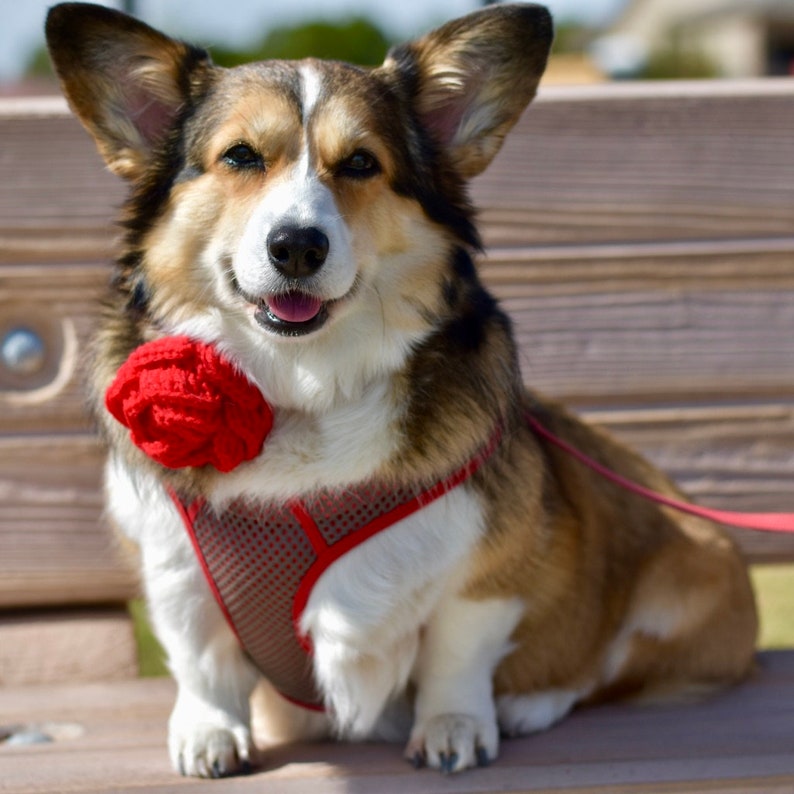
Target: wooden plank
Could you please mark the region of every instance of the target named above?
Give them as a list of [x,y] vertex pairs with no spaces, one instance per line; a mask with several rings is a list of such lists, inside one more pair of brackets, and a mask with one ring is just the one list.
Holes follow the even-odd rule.
[[525,378],[541,391],[579,403],[683,402],[701,399],[727,400],[751,397],[794,398],[794,346],[790,342],[794,321],[794,239],[782,241],[608,245],[534,250],[527,248],[492,251],[481,272],[514,320]]
[[[492,167],[474,182],[473,198],[482,211],[485,240],[491,246],[614,240],[693,239],[793,235],[794,230],[794,143],[789,132],[794,124],[794,90],[789,81],[762,80],[745,83],[726,81],[724,85],[688,83],[545,89],[513,132]],[[52,261],[69,262],[109,257],[114,232],[111,221],[124,196],[124,184],[105,171],[90,139],[68,112],[62,99],[0,100],[0,137],[3,141],[4,178],[0,183],[0,262]]]
[[103,510],[100,484],[103,453],[95,438],[89,435],[59,436],[0,436],[0,607],[119,602],[136,592],[136,579],[129,560],[116,537],[100,519]]
[[109,258],[113,241],[118,232],[112,222],[126,190],[123,182],[106,171],[92,141],[60,98],[0,99],[0,138],[2,145],[3,178],[0,182],[0,263],[43,262],[67,263]]
[[616,85],[544,89],[514,130],[492,166],[473,183],[473,199],[482,211],[485,242],[490,246],[619,240],[624,241],[791,236],[794,229],[794,144],[789,130],[794,126],[794,87],[790,81],[756,81],[745,83],[693,83]]
[[106,609],[93,610],[0,614],[0,688],[33,684],[80,683],[129,679],[137,674],[137,653],[130,617],[124,609]]
[[45,358],[42,368],[30,374],[18,375],[0,364],[0,433],[83,431],[89,427],[82,380],[87,348],[100,308],[100,299],[105,294],[110,273],[109,266],[97,264],[73,265],[69,267],[30,264],[23,267],[0,266],[0,341],[14,328],[26,328],[38,334],[44,344]]
[[[103,451],[92,437],[22,437],[0,439],[0,606],[84,603],[124,599],[135,591],[134,564],[123,556],[111,531],[102,520],[101,470]],[[586,417],[604,425],[645,454],[677,480],[695,502],[721,508],[764,511],[794,509],[794,455],[794,406],[758,403],[742,406],[644,409],[586,411]],[[794,536],[737,531],[736,537],[751,560],[794,559]]]
[[507,792],[552,791],[566,793],[608,791],[619,793],[726,791],[746,794],[790,790],[794,783],[794,758],[789,740],[794,730],[794,652],[777,652],[761,656],[761,673],[752,681],[703,704],[644,709],[613,705],[580,711],[547,733],[503,742],[500,759],[490,767],[447,778],[429,770],[415,771],[401,759],[400,745],[318,743],[269,748],[262,753],[259,769],[250,777],[218,782],[185,781],[169,770],[165,747],[165,725],[174,697],[173,684],[165,679],[76,686],[0,689],[0,713],[6,723],[50,724],[68,738],[45,745],[24,747],[0,746],[0,762],[5,790],[22,794],[52,790],[91,792],[127,787],[159,792],[183,789],[211,792],[220,786],[226,791],[328,792],[375,791],[391,794],[416,791],[467,794],[498,791]]

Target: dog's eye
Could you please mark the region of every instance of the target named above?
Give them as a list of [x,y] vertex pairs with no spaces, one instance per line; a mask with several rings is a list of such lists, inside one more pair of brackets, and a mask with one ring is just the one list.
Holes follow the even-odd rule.
[[362,179],[370,177],[379,173],[381,169],[379,162],[370,152],[362,149],[356,151],[338,165],[338,173],[343,176]]
[[262,158],[257,152],[248,145],[243,143],[238,143],[226,150],[222,156],[223,162],[232,167],[238,169],[262,169],[264,165]]

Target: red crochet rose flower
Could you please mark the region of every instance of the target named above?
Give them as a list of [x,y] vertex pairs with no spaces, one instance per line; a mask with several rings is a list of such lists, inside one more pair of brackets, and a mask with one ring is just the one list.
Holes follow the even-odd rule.
[[258,455],[273,424],[272,410],[257,387],[210,345],[183,337],[166,337],[145,344],[135,350],[121,367],[106,393],[105,404],[110,413],[130,430],[131,440],[151,458],[169,468],[211,465],[222,472],[229,472],[241,463]]

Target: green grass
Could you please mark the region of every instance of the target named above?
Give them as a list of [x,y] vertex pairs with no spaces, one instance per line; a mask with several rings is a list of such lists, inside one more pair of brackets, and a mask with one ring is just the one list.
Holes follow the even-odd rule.
[[137,599],[129,603],[129,609],[133,622],[134,630],[138,651],[139,672],[141,676],[149,677],[167,675],[168,671],[165,661],[165,655],[159,643],[155,637],[150,627],[145,605],[142,599]]
[[774,565],[754,566],[751,572],[758,602],[761,619],[761,626],[759,646],[764,649],[785,648],[794,648],[794,564],[776,564]]
[[[754,566],[751,571],[761,616],[759,647],[763,649],[794,648],[794,565],[790,564]],[[140,674],[145,677],[168,674],[163,652],[148,624],[145,606],[141,600],[130,602],[130,612],[133,619],[138,646]]]

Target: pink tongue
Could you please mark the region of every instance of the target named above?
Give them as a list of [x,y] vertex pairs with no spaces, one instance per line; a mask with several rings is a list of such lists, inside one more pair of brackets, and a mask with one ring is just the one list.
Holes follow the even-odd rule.
[[298,292],[272,295],[267,298],[267,305],[269,310],[274,316],[282,321],[296,323],[306,322],[316,317],[322,308],[322,301],[310,295]]

